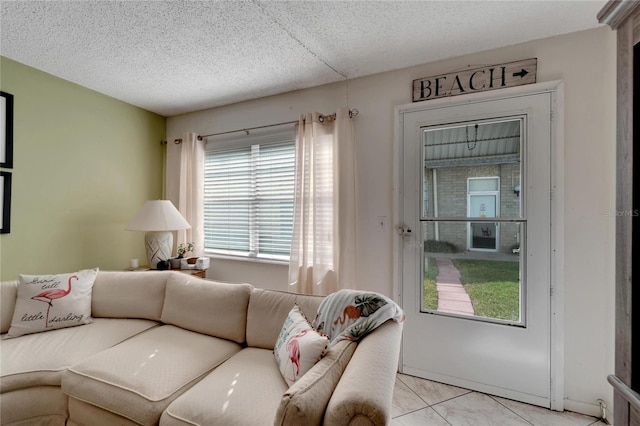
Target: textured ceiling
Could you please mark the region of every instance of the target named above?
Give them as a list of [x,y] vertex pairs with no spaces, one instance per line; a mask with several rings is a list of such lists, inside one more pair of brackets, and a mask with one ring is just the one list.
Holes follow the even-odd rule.
[[168,116],[425,63],[540,38],[598,27],[596,15],[607,1],[534,1],[530,0],[492,1],[100,1],[1,1],[0,54],[9,58],[140,107]]

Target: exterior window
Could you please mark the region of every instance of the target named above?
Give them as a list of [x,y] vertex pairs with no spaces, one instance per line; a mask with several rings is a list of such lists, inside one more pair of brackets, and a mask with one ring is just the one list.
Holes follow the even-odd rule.
[[289,259],[293,219],[293,206],[295,159],[295,143],[291,134],[286,141],[271,142],[235,144],[234,147],[217,148],[215,143],[208,145],[205,160],[204,230],[205,236],[205,248],[208,252],[226,255],[279,260],[285,261]]

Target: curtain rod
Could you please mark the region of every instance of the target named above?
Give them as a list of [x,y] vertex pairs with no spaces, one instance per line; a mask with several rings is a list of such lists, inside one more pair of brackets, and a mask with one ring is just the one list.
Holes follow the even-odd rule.
[[[197,138],[200,141],[207,137],[216,136],[240,132],[244,132],[248,135],[251,130],[255,130],[265,128],[274,127],[292,124],[296,124],[300,121],[292,121],[273,124],[253,127],[240,129],[229,131],[221,132],[205,135],[198,135]],[[324,122],[326,120],[335,120],[336,116],[336,113],[326,115],[320,115],[319,120],[320,122]],[[351,118],[357,116],[360,112],[356,109],[349,109],[349,117]],[[181,144],[183,139],[175,139],[174,142],[176,144]]]
[[236,130],[221,132],[200,136],[198,136],[198,140],[201,140],[206,137],[217,136],[234,133],[241,132],[245,132],[249,135],[249,131],[254,130],[265,128],[281,126],[291,124],[291,125],[299,123],[298,121],[289,121],[285,122],[267,125],[253,127],[240,129]]

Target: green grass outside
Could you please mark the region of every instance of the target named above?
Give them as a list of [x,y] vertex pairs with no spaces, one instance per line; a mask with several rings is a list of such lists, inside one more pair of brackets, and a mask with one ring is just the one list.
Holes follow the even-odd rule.
[[461,280],[471,300],[476,316],[515,321],[519,320],[519,262],[476,260],[459,260],[454,260],[454,264],[461,274]]
[[428,262],[429,266],[424,275],[423,305],[423,309],[428,310],[438,310],[438,295],[436,283],[436,278],[439,272],[434,258],[428,258]]

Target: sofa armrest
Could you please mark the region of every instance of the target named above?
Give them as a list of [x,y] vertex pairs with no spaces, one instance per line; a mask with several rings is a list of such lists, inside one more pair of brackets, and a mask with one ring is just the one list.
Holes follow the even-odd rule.
[[394,321],[389,320],[359,342],[358,346],[335,389],[326,410],[324,420],[324,425],[385,425],[391,423],[391,410],[393,393],[400,351],[403,325]]
[[5,333],[9,331],[14,311],[17,296],[18,280],[12,281],[4,281],[0,283],[0,333]]

